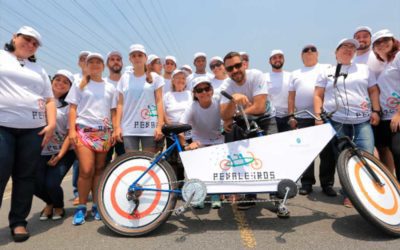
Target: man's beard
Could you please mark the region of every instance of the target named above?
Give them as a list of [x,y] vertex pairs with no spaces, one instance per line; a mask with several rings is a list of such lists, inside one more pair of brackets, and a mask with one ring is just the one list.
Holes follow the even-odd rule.
[[112,67],[110,69],[113,73],[118,74],[120,74],[122,70],[122,67],[116,66]]
[[282,62],[283,63],[278,64],[280,63],[272,64],[271,63],[272,68],[276,69],[277,70],[281,69],[283,67],[284,63]]

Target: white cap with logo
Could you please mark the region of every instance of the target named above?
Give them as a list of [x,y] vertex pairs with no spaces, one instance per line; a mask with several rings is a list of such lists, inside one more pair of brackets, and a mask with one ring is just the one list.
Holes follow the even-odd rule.
[[43,45],[42,42],[40,33],[31,27],[29,26],[22,26],[16,33],[16,34],[20,34],[32,37],[36,39],[38,42],[40,47],[41,46]]

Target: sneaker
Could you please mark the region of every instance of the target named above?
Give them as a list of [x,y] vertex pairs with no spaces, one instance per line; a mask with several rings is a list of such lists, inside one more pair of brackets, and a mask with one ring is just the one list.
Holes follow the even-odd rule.
[[52,213],[48,214],[43,213],[45,212],[45,209],[43,209],[40,214],[39,220],[41,221],[45,221],[51,218],[52,218]]
[[220,199],[219,195],[212,195],[211,198],[211,206],[213,209],[217,209],[221,208],[222,204],[221,200]]
[[352,208],[353,207],[352,203],[348,197],[345,197],[343,203],[344,206],[348,208]]
[[74,214],[72,224],[75,225],[81,225],[85,223],[85,221],[87,209],[85,205],[79,205],[76,209]]
[[57,210],[55,209],[53,213],[52,220],[59,220],[63,218],[64,218],[65,214],[65,210],[64,208],[62,209],[60,214],[57,214],[55,211]]
[[94,219],[99,221],[100,219],[101,221],[100,213],[99,215],[98,209],[96,204],[93,204],[91,211],[91,215],[95,218]]

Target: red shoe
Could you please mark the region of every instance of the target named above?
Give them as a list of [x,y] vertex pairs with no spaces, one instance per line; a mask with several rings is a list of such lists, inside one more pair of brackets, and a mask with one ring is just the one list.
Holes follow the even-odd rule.
[[353,205],[349,198],[345,197],[343,203],[344,206],[348,208],[352,208],[353,206]]

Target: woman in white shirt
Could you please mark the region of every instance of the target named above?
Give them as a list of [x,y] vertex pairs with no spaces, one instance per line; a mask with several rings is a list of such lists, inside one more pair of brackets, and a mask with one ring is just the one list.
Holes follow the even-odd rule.
[[69,125],[69,137],[71,144],[75,146],[75,151],[79,161],[79,173],[78,182],[79,204],[75,212],[73,220],[73,225],[80,225],[85,223],[86,214],[87,210],[86,205],[89,192],[92,191],[94,202],[91,213],[96,221],[101,219],[97,209],[96,200],[96,189],[101,175],[105,166],[106,156],[108,151],[113,143],[111,135],[112,124],[111,121],[115,114],[116,98],[116,90],[114,85],[102,79],[102,74],[104,70],[104,60],[101,54],[95,53],[90,53],[86,60],[88,72],[88,76],[82,79],[79,85],[74,85],[71,89],[66,100],[70,104]]
[[164,115],[162,89],[164,82],[163,78],[157,74],[146,70],[146,65],[147,57],[145,49],[143,45],[137,44],[130,45],[129,59],[135,70],[123,74],[117,86],[118,95],[118,99],[115,128],[113,136],[117,140],[122,142],[123,137],[124,146],[126,151],[138,151],[141,145],[143,151],[157,152],[163,146],[163,136],[161,129],[164,123]]
[[397,178],[400,182],[400,44],[389,30],[382,30],[375,33],[372,38],[373,42],[373,50],[379,60],[385,63],[385,68],[379,76],[377,80],[380,91],[380,103],[382,110],[382,119],[379,125],[374,128],[376,145],[386,165],[392,173],[396,173]]
[[50,218],[53,220],[58,220],[64,217],[65,213],[64,206],[64,196],[61,184],[63,179],[71,167],[76,158],[74,151],[70,147],[69,140],[67,136],[68,132],[68,123],[69,105],[64,101],[74,81],[72,73],[66,70],[57,71],[52,80],[52,88],[54,96],[56,100],[57,108],[57,112],[56,129],[53,137],[47,145],[43,149],[41,154],[42,156],[37,168],[35,195],[44,201],[46,204],[40,215],[40,220],[46,220]]
[[[185,146],[185,150],[192,150],[197,148],[224,143],[224,138],[221,133],[221,123],[219,97],[213,96],[214,93],[211,81],[207,76],[203,76],[193,79],[193,97],[194,101],[192,103],[185,111],[179,122],[192,125],[192,141],[189,145]],[[221,204],[219,195],[212,195],[211,198],[213,208],[220,208]],[[197,207],[203,208],[205,204],[202,204]]]
[[27,224],[26,218],[30,211],[34,192],[36,168],[40,157],[41,147],[47,144],[54,132],[56,125],[56,108],[50,82],[46,71],[36,62],[35,53],[42,44],[41,35],[31,27],[22,26],[13,36],[10,42],[4,46],[5,50],[0,50],[0,170],[0,208],[5,188],[10,177],[13,179],[13,187],[11,197],[11,207],[9,215],[9,224],[14,241],[19,242],[29,239],[29,234],[26,228]]
[[[163,98],[165,113],[165,124],[171,124],[178,123],[184,112],[187,107],[191,105],[192,99],[192,95],[190,91],[186,90],[186,72],[182,70],[174,70],[171,77],[172,88],[171,91],[166,92]],[[170,156],[167,160],[175,170],[178,180],[184,180],[184,170],[176,149]],[[174,143],[168,136],[166,139],[167,148]]]

